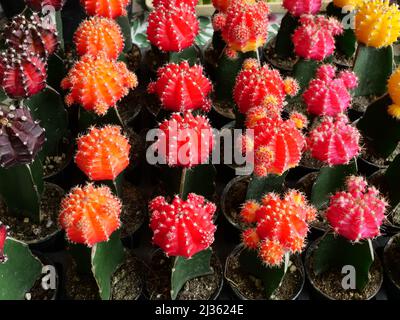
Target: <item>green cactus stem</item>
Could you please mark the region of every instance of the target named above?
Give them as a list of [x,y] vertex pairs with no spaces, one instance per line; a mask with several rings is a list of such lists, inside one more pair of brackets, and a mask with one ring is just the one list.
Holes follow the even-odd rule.
[[299,24],[298,18],[293,16],[289,12],[285,14],[282,20],[278,33],[276,37],[275,48],[276,53],[279,57],[284,58],[294,57],[294,46],[292,40],[292,36],[295,30]]

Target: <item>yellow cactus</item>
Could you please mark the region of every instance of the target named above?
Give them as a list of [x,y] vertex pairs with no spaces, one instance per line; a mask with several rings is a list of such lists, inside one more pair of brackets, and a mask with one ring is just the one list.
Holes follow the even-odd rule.
[[358,8],[355,19],[355,32],[358,41],[368,46],[379,48],[388,46],[395,42],[400,35],[400,10],[396,4],[390,4],[390,0],[370,0],[362,2]]
[[388,109],[388,113],[392,116],[398,119],[400,119],[400,68],[398,68],[391,76],[388,82],[388,92],[393,102],[393,103]]
[[345,8],[345,7],[353,10],[354,9],[364,1],[362,0],[333,0],[333,2],[336,7]]

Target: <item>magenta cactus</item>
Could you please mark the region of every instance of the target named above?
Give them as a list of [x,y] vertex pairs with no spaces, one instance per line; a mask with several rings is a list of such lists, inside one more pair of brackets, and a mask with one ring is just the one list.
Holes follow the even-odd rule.
[[357,85],[358,80],[355,74],[350,71],[343,71],[336,75],[336,67],[329,65],[323,65],[318,68],[316,78],[311,81],[308,88],[303,95],[304,100],[307,106],[307,112],[320,116],[333,116],[345,112],[349,105],[351,100],[351,96],[349,92],[350,89],[354,89]]
[[323,0],[283,0],[283,7],[287,9],[291,15],[296,16],[294,17],[299,17],[304,14],[315,14],[321,9],[322,1]]
[[295,31],[292,38],[296,54],[305,59],[311,59],[321,61],[332,54],[335,49],[335,36],[340,35],[343,31],[341,23],[334,18],[327,18],[321,15],[314,16],[312,15],[302,15],[299,21],[300,25]]
[[340,114],[336,118],[328,117],[323,118],[321,123],[310,132],[307,143],[313,157],[330,165],[347,164],[353,157],[357,156],[360,151],[359,141],[360,139],[360,134],[354,126],[350,125],[347,116]]
[[346,182],[347,190],[338,192],[331,197],[329,207],[326,212],[326,217],[335,232],[351,241],[357,241],[374,238],[380,234],[380,227],[385,217],[386,208],[388,204],[383,198],[375,187],[369,187],[365,179],[359,176],[350,176]]
[[6,262],[7,257],[6,256],[4,253],[4,248],[8,232],[8,227],[1,223],[0,221],[0,263],[2,263]]

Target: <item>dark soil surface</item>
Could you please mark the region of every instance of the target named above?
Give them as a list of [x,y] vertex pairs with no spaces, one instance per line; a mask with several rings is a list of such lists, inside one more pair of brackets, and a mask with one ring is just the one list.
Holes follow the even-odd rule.
[[390,279],[400,291],[400,234],[397,234],[392,240],[392,241],[386,248],[384,254],[384,259],[385,269]]

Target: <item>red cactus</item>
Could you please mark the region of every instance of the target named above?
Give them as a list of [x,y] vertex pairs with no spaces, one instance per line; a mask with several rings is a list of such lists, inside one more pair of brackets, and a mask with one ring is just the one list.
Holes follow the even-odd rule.
[[83,56],[74,66],[69,72],[68,76],[61,83],[62,88],[66,90],[69,89],[70,93],[65,97],[66,104],[70,106],[75,103],[79,104],[88,111],[93,111],[99,115],[105,115],[110,107],[115,107],[116,103],[123,97],[128,94],[129,90],[135,88],[138,83],[136,75],[128,70],[126,66],[123,62],[116,62],[105,57],[104,54],[100,54],[95,57],[88,55]]
[[268,19],[269,9],[267,4],[263,1],[232,0],[226,13],[220,13],[215,16],[213,25],[216,30],[221,30],[222,36],[228,47],[232,51],[238,51],[243,52],[254,51],[258,48],[264,45],[267,39],[268,31]]
[[327,117],[323,118],[321,123],[311,131],[308,138],[307,145],[313,157],[330,165],[347,164],[353,157],[357,156],[360,151],[359,141],[360,139],[360,133],[355,127],[348,123],[348,117],[342,114],[335,117],[337,118]]
[[348,90],[355,88],[357,85],[357,77],[352,71],[341,71],[336,78],[336,68],[331,65],[322,65],[317,71],[317,77],[310,82],[308,89],[304,92],[303,97],[306,104],[308,112],[320,116],[334,116],[345,111],[349,106],[351,100],[351,96]]
[[26,98],[38,93],[44,89],[46,85],[47,72],[46,71],[46,64],[38,55],[31,53],[16,53],[15,50],[11,49],[6,53],[2,53],[0,60],[0,77],[0,85],[10,98]]
[[299,87],[295,79],[289,78],[283,80],[278,70],[271,69],[266,65],[260,67],[258,63],[253,59],[249,59],[244,62],[242,70],[238,75],[236,79],[236,83],[234,89],[234,99],[241,113],[246,113],[251,108],[255,106],[273,106],[282,109],[286,94],[293,96],[297,93]]
[[54,7],[55,10],[61,10],[65,2],[65,0],[25,0],[25,1],[33,10],[40,11],[43,7],[48,6]]
[[254,151],[254,171],[257,176],[265,176],[269,174],[276,174],[280,175],[290,168],[297,166],[301,158],[302,152],[305,145],[305,138],[292,119],[283,120],[278,113],[265,113],[264,107],[257,107],[250,110],[246,117],[246,126],[250,129],[254,129],[254,140],[250,142],[246,141],[246,152]]
[[[255,228],[251,228],[243,232],[242,239],[246,247],[258,250],[260,259],[266,264],[270,266],[280,265],[286,252],[296,253],[302,250],[308,230],[308,223],[316,219],[316,209],[308,204],[306,199],[303,194],[295,190],[290,190],[282,199],[279,195],[272,193],[266,194],[262,199],[261,204],[255,202],[251,200],[245,204],[242,210],[241,215],[245,222],[252,225],[255,224]],[[255,210],[250,220],[247,210],[249,205]]]
[[187,113],[182,116],[178,113],[174,113],[169,120],[166,120],[160,124],[160,138],[155,145],[155,147],[160,155],[164,158],[166,163],[170,166],[192,167],[206,162],[212,150],[214,142],[214,138],[212,129],[207,118],[203,116],[194,116],[190,113]]
[[230,4],[231,0],[212,0],[212,2],[213,6],[217,9],[216,10],[223,12],[226,12]]
[[366,181],[363,177],[351,176],[346,181],[347,190],[335,193],[330,199],[330,203],[325,216],[336,233],[352,241],[357,241],[374,238],[380,234],[380,227],[385,217],[385,211],[388,204],[383,198],[375,187],[369,187]]
[[59,218],[59,222],[61,226],[65,231],[70,242],[85,244],[90,247],[99,242],[107,241],[112,233],[121,226],[120,217],[122,205],[119,199],[113,195],[112,191],[106,186],[97,187],[92,184],[87,184],[84,188],[76,187],[61,201],[61,210]]
[[126,16],[127,12],[126,8],[130,2],[130,0],[80,0],[80,1],[86,12],[90,16],[98,16],[110,18],[114,19],[120,16]]
[[106,56],[111,59],[117,59],[124,47],[124,39],[119,25],[113,20],[107,18],[93,17],[81,23],[74,35],[74,40],[78,54],[81,55],[89,54],[95,56],[101,52],[105,53]]
[[34,13],[28,18],[21,14],[14,17],[4,29],[4,35],[7,45],[19,52],[35,53],[44,58],[54,53],[58,46],[58,42],[57,33],[55,27],[46,22],[35,13]]
[[148,40],[162,51],[180,51],[193,45],[196,36],[199,30],[199,22],[197,19],[193,6],[184,3],[180,3],[172,7],[165,7],[164,5],[160,5],[149,15],[147,32]]
[[5,243],[7,238],[8,230],[7,226],[3,225],[1,221],[0,223],[0,264],[4,263],[7,261],[7,257],[4,252]]
[[321,9],[322,1],[323,0],[283,0],[283,7],[287,9],[290,13],[292,15],[296,17],[300,17],[301,15],[308,14],[315,14]]
[[77,165],[92,181],[107,180],[115,180],[118,176],[129,164],[129,157],[130,147],[128,139],[121,134],[121,128],[118,126],[106,126],[100,129],[96,128],[91,128],[88,134],[78,138],[78,150],[75,159]]
[[343,31],[342,26],[339,21],[334,18],[326,18],[321,15],[316,16],[308,15],[303,15],[300,19],[300,26],[295,31],[293,35],[293,41],[295,49],[295,53],[299,56],[305,59],[322,60],[331,55],[335,49],[335,40],[334,36],[341,34]]
[[179,4],[182,3],[195,7],[199,1],[197,0],[153,0],[153,6],[156,8],[160,6],[164,6],[166,8],[170,8]]
[[208,97],[212,89],[211,81],[203,75],[203,69],[201,65],[190,66],[187,61],[184,61],[179,64],[171,63],[159,68],[157,72],[158,78],[156,82],[151,82],[147,90],[151,93],[156,93],[159,97],[164,108],[168,110],[179,112],[187,111],[201,108],[205,111],[209,111],[212,103]]
[[213,223],[213,216],[216,210],[215,204],[210,202],[206,202],[204,197],[192,193],[187,196],[187,200],[183,200],[176,196],[170,205],[162,196],[157,197],[150,202],[149,209],[151,213],[150,226],[153,231],[153,243],[161,247],[167,256],[179,256],[189,258],[199,252],[208,248],[214,241],[214,234],[217,228]]

